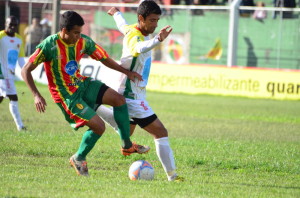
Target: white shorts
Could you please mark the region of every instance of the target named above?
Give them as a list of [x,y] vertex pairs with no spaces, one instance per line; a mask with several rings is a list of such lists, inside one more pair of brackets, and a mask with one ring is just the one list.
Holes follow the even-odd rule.
[[13,79],[0,79],[0,96],[6,97],[8,95],[15,95],[17,94],[15,84]]
[[154,114],[153,110],[151,108],[146,100],[135,100],[126,98],[126,102],[128,107],[129,117],[132,118],[145,118],[150,116]]

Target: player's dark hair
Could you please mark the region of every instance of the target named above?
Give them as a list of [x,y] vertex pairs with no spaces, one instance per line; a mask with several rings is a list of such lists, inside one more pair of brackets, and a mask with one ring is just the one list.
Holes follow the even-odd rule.
[[85,24],[83,19],[79,14],[74,11],[65,11],[60,17],[59,23],[60,29],[61,31],[64,28],[68,29],[66,30],[68,31],[72,30],[72,29],[75,25],[79,26],[83,26]]
[[152,0],[146,0],[142,2],[139,6],[137,10],[137,13],[138,17],[139,15],[143,16],[144,19],[151,14],[154,14],[161,15],[162,12],[159,6]]

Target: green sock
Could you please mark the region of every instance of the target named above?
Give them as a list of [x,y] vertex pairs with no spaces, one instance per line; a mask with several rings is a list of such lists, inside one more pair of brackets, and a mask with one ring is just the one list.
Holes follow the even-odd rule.
[[114,118],[117,124],[118,124],[119,132],[122,142],[122,147],[126,149],[130,148],[132,145],[132,143],[130,139],[130,127],[129,120],[128,109],[126,104],[124,104],[124,105],[116,107],[113,107]]
[[97,141],[97,140],[102,136],[95,133],[91,130],[90,129],[86,131],[83,136],[82,139],[80,146],[76,154],[77,160],[85,160],[87,155],[92,149],[96,143]]

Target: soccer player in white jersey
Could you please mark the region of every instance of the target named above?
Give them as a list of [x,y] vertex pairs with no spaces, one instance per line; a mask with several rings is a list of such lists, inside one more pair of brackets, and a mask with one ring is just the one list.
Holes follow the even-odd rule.
[[[137,78],[134,82],[129,80],[125,75],[120,74],[120,80],[117,91],[125,96],[128,107],[129,116],[131,120],[131,134],[132,134],[137,124],[153,136],[155,142],[157,155],[167,175],[169,181],[180,181],[184,178],[177,176],[173,153],[169,143],[167,130],[148,104],[146,97],[146,87],[150,71],[151,63],[151,50],[165,40],[173,29],[169,26],[162,28],[158,34],[154,38],[150,38],[150,34],[154,32],[157,26],[161,13],[160,7],[153,1],[146,1],[141,2],[137,10],[138,20],[138,24],[128,25],[127,23],[117,8],[113,7],[108,12],[109,15],[113,16],[118,28],[123,35],[124,33],[123,46],[123,50],[121,60],[121,66],[125,68],[138,73],[142,76],[143,80],[139,81]],[[111,109],[102,107],[96,112],[115,129],[117,128],[113,121]]]
[[19,24],[18,20],[15,16],[11,16],[6,19],[5,30],[0,31],[0,103],[3,101],[4,97],[8,97],[10,101],[9,105],[9,109],[12,116],[19,131],[27,129],[24,126],[19,112],[18,103],[18,98],[14,82],[15,76],[15,68],[18,62],[21,67],[25,64],[24,55],[24,45],[22,39],[20,35],[16,33]]

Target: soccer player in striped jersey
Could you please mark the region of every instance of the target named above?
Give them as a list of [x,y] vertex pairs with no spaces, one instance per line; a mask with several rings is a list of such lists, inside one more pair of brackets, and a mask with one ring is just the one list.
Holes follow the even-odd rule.
[[[154,33],[161,15],[161,9],[154,1],[144,0],[137,9],[138,23],[129,26],[117,8],[113,7],[108,12],[109,15],[113,16],[119,30],[124,35],[121,62],[121,66],[132,71],[134,71],[142,75],[142,82],[139,78],[132,81],[126,76],[121,74],[121,77],[115,79],[120,79],[118,89],[117,87],[118,92],[124,95],[128,106],[129,116],[131,119],[131,134],[132,134],[137,124],[138,125],[149,133],[154,137],[156,148],[156,152],[161,163],[167,175],[168,181],[181,181],[184,179],[178,176],[176,172],[175,162],[172,150],[169,143],[168,134],[167,130],[149,105],[146,99],[146,88],[151,66],[151,50],[165,40],[173,29],[169,26],[162,28],[158,34],[152,38],[150,38],[150,34]],[[110,109],[102,107],[96,111],[105,121],[115,128],[117,128],[113,121],[113,112],[109,113]]]
[[18,106],[18,98],[14,82],[15,78],[15,68],[18,63],[21,68],[25,64],[24,55],[25,57],[24,50],[24,44],[21,37],[17,32],[17,30],[19,23],[18,19],[14,16],[11,16],[6,19],[5,30],[0,31],[0,103],[3,101],[4,97],[8,97],[10,101],[9,105],[9,109],[17,127],[18,131],[26,130],[26,128],[23,124],[20,114]]
[[133,80],[136,78],[141,79],[141,76],[135,72],[132,72],[123,68],[112,59],[108,55],[105,50],[86,35],[81,34],[84,21],[82,17],[77,13],[73,11],[65,11],[60,18],[60,30],[57,34],[51,35],[38,45],[35,52],[30,56],[29,60],[22,69],[22,77],[32,92],[33,93],[36,110],[41,113],[45,111],[46,107],[46,102],[38,90],[33,80],[31,73],[40,63],[44,63],[44,68],[46,72],[50,92],[54,101],[59,107],[63,113],[66,119],[75,130],[85,125],[90,128],[84,134],[78,150],[70,159],[70,163],[74,168],[78,175],[88,176],[88,170],[86,160],[86,156],[92,149],[97,141],[105,131],[105,124],[95,112],[98,107],[102,104],[113,106],[114,112],[114,118],[118,125],[119,131],[122,141],[121,153],[124,155],[129,155],[133,153],[146,153],[150,148],[146,146],[142,146],[131,142],[130,137],[130,131],[128,111],[124,97],[101,82],[80,74],[79,60],[86,54],[96,60],[100,61],[109,68],[116,70],[125,74],[129,79]]

